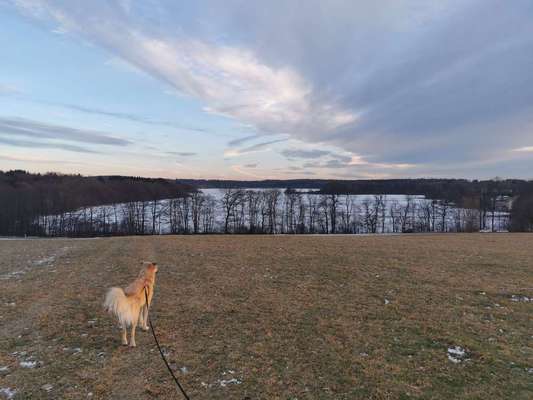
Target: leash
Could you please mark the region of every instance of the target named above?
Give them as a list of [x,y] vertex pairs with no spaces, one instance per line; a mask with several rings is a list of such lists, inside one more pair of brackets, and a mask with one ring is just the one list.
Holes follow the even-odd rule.
[[[190,400],[190,398],[187,394],[183,388],[172,370],[169,365],[163,352],[161,348],[158,340],[152,323],[149,315],[148,314],[148,319],[149,325],[157,347],[162,358],[167,368],[174,380],[177,386],[186,400]],[[148,308],[148,299],[146,287],[145,286],[144,291],[146,300],[147,310]]]

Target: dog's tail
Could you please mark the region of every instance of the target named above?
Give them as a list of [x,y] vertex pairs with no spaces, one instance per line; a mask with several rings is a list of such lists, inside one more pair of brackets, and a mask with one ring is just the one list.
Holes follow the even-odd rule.
[[122,326],[130,326],[137,323],[136,318],[138,318],[138,313],[135,313],[134,306],[126,295],[123,289],[114,287],[109,289],[106,295],[104,303],[104,308],[110,313],[118,318],[119,322]]

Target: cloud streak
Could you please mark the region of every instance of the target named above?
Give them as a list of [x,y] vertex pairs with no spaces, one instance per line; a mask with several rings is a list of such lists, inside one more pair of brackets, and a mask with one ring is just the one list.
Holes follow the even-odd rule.
[[307,150],[303,149],[285,149],[280,152],[283,156],[289,159],[311,159],[323,157],[331,154],[331,152],[326,150],[314,149]]
[[74,152],[85,153],[90,153],[95,154],[100,152],[85,147],[64,143],[60,143],[40,142],[24,140],[19,140],[0,136],[0,143],[5,144],[11,146],[27,148],[33,148],[44,149],[48,148],[65,150]]
[[287,139],[279,139],[260,143],[243,148],[239,149],[240,148],[229,148],[224,151],[224,156],[227,158],[235,157],[247,154],[259,152],[269,150],[270,146],[277,143],[281,143],[287,141]]
[[90,144],[117,146],[126,146],[132,144],[129,140],[120,138],[98,131],[82,129],[50,124],[42,122],[19,118],[0,117],[0,134],[19,136],[42,139],[57,139]]
[[174,155],[182,157],[191,157],[197,155],[197,153],[193,152],[181,152],[167,151],[166,154],[170,155]]
[[165,126],[182,130],[204,133],[208,132],[206,129],[189,126],[167,121],[154,119],[136,114],[121,112],[100,109],[72,104],[59,103],[43,102],[50,105],[64,108],[84,113],[93,115],[110,117],[134,122],[148,125]]

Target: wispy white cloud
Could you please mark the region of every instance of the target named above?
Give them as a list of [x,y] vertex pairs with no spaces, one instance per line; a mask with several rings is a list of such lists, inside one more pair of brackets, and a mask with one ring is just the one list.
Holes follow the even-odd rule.
[[524,146],[526,147],[522,147],[514,149],[513,150],[513,151],[518,152],[533,152],[533,146]]
[[18,94],[21,92],[20,89],[19,89],[14,86],[0,83],[0,96],[3,95],[9,95]]
[[216,45],[190,37],[165,37],[152,34],[145,29],[130,25],[108,9],[95,16],[64,3],[42,0],[17,0],[16,4],[25,12],[40,18],[51,18],[65,30],[82,36],[88,40],[109,50],[122,60],[168,84],[180,92],[203,101],[207,111],[230,117],[242,122],[252,124],[258,131],[266,133],[285,133],[328,132],[355,121],[356,116],[333,102],[316,97],[311,83],[307,81],[294,69],[286,65],[274,66],[261,61],[251,50],[234,46]]

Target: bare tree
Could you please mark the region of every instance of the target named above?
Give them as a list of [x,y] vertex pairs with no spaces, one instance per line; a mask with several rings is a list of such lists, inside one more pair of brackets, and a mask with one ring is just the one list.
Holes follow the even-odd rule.
[[224,233],[229,233],[229,228],[231,220],[235,220],[236,216],[236,209],[239,204],[243,199],[243,191],[240,189],[227,188],[222,191],[221,205],[224,212]]

